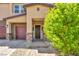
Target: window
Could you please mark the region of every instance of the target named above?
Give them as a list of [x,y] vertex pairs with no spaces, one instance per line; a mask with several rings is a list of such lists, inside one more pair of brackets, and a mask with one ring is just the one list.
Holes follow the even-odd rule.
[[15,13],[19,13],[19,6],[17,5],[15,5]]
[[24,13],[24,9],[22,4],[21,9],[21,13]]
[[23,4],[14,4],[13,7],[13,13],[24,13],[24,11]]

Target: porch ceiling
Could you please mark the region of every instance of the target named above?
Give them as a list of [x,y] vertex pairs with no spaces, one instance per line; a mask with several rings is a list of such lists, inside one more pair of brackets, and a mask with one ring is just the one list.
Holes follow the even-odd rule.
[[39,22],[40,21],[44,21],[44,18],[33,18],[32,21],[34,22],[38,21]]

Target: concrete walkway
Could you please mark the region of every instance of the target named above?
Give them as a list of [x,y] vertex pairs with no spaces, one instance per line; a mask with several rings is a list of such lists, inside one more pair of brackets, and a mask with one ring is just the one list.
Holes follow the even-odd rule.
[[9,40],[11,41],[7,40],[0,40],[0,56],[10,56],[8,55],[17,56],[37,56],[41,55],[39,56],[44,55],[51,55],[49,54],[54,55],[55,55],[54,52],[55,54],[55,49],[51,48],[50,49],[50,45],[49,42],[45,41],[40,41],[32,42],[30,47],[28,48],[26,47],[27,43],[26,40]]

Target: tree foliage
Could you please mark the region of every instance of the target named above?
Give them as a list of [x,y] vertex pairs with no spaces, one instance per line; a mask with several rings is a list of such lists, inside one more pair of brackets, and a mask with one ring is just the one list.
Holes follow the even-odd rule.
[[79,55],[79,4],[77,3],[56,3],[58,4],[53,4],[55,5],[54,8],[50,8],[48,12],[48,14],[45,19],[44,26],[44,31],[45,35],[50,42],[52,42],[53,47],[59,50],[61,55]]

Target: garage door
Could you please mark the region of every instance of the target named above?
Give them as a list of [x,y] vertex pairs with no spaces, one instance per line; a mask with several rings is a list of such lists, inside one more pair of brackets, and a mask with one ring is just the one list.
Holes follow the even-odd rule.
[[16,26],[16,39],[26,39],[26,26],[23,24]]
[[5,26],[0,26],[0,39],[5,39],[6,35],[6,30]]

